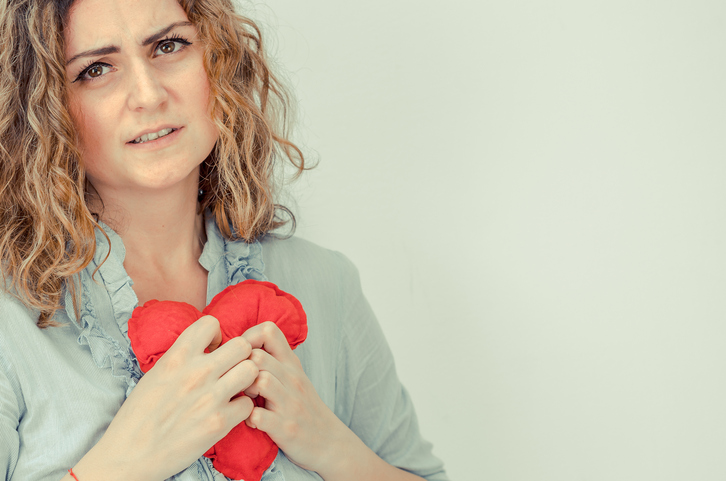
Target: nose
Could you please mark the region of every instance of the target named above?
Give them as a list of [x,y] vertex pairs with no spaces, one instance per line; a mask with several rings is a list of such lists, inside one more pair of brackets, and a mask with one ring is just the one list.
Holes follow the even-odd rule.
[[147,62],[138,62],[131,70],[129,84],[128,105],[129,109],[134,111],[141,110],[154,110],[158,108],[168,100],[168,93],[164,85],[160,73],[151,65]]

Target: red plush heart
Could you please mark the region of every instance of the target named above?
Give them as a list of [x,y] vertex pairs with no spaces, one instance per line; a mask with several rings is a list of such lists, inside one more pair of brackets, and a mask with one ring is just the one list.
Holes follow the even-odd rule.
[[[301,304],[295,297],[281,290],[273,283],[246,280],[221,291],[202,312],[187,303],[180,302],[151,300],[136,308],[128,324],[128,335],[142,371],[147,372],[172,345],[181,333],[190,325],[204,315],[211,315],[219,320],[222,336],[222,344],[233,338],[241,335],[251,327],[265,321],[274,321],[284,334],[291,348],[297,347],[307,337],[307,319]],[[263,473],[276,457],[278,449],[276,445],[266,433],[248,427],[244,422],[232,429],[230,433],[213,446],[204,455],[212,459],[214,467],[227,477],[249,481],[259,481]],[[259,397],[254,400],[257,406],[264,406],[264,399]]]

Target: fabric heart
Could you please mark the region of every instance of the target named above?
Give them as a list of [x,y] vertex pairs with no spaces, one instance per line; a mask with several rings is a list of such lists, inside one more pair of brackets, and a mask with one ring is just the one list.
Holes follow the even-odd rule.
[[[202,312],[190,305],[182,302],[151,300],[136,308],[128,324],[128,335],[142,371],[147,372],[172,345],[181,333],[190,325],[204,315],[211,315],[219,320],[222,336],[222,344],[233,338],[241,335],[251,327],[265,321],[274,321],[284,334],[291,348],[295,348],[307,338],[307,319],[301,304],[295,297],[281,290],[274,283],[246,280],[221,291]],[[209,449],[204,455],[212,460],[216,469],[227,477],[249,481],[258,481],[277,455],[278,447],[266,433],[248,427],[244,422],[232,429],[230,433]],[[258,397],[254,401],[257,406],[264,406],[264,399]]]

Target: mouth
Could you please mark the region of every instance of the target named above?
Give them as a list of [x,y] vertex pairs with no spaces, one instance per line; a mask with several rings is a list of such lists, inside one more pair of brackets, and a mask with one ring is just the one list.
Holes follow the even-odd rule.
[[144,134],[126,143],[129,144],[136,145],[145,143],[152,142],[165,137],[179,130],[181,127],[177,128],[167,127],[154,132],[149,132]]

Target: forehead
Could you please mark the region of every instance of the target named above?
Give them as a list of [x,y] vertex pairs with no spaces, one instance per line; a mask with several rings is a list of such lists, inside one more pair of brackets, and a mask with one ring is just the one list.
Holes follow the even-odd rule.
[[65,38],[66,54],[71,54],[79,51],[113,44],[120,46],[129,41],[137,42],[152,33],[176,21],[187,20],[186,13],[176,0],[76,0],[70,9],[64,34]]

